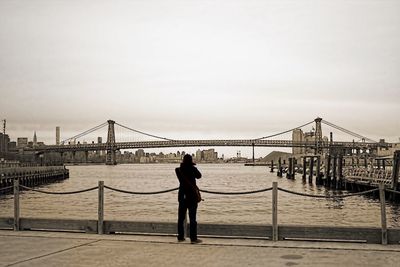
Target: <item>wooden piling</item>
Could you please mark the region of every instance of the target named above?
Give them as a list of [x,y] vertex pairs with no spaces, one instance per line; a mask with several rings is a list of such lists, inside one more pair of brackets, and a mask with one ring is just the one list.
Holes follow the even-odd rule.
[[316,174],[316,184],[319,184],[317,185],[321,184],[321,177],[320,173],[321,163],[321,157],[319,156],[317,156]]
[[332,176],[333,180],[333,181],[336,185],[337,177],[337,156],[335,155],[334,154],[333,159],[332,175],[333,177]]
[[98,184],[98,234],[103,234],[104,232],[104,191],[104,181],[99,181]]
[[310,166],[309,181],[307,182],[312,183],[313,178],[314,166],[314,157],[312,157],[314,156],[310,157],[310,164],[309,164]]
[[277,182],[273,182],[272,199],[272,240],[274,241],[278,241],[278,184]]
[[385,196],[385,188],[384,184],[379,184],[379,194],[380,198],[381,214],[381,220],[382,238],[382,243],[383,245],[387,245],[388,244],[387,231],[386,213]]
[[393,190],[397,190],[398,186],[399,175],[400,163],[400,150],[398,150],[394,152],[393,160],[392,177],[392,188]]
[[325,170],[324,169],[325,173],[325,181],[326,185],[330,185],[330,172],[331,162],[331,158],[329,154],[326,154],[325,157],[325,162],[324,166]]
[[14,179],[14,218],[13,227],[14,231],[19,231],[20,229],[20,211],[19,192],[19,179],[17,178],[18,179]]
[[277,175],[278,177],[282,177],[282,170],[281,157],[279,157],[278,162],[278,168]]
[[306,174],[307,162],[307,158],[305,155],[303,158],[303,173],[302,178],[305,183],[306,180]]
[[343,157],[344,156],[340,155],[338,157],[338,184],[337,188],[341,189],[343,180]]
[[273,173],[274,171],[274,162],[275,161],[271,160],[270,172]]

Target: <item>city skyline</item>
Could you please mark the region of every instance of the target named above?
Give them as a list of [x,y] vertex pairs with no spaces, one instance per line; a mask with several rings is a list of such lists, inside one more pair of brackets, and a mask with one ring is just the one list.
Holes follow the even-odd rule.
[[[177,139],[244,138],[255,138],[286,130],[308,122],[319,116],[338,125],[376,140],[383,138],[390,142],[399,142],[400,123],[394,114],[400,114],[400,54],[397,49],[400,45],[400,3],[396,1],[337,1],[329,3],[325,1],[220,1],[216,2],[168,1],[119,1],[112,3],[105,1],[89,1],[72,3],[68,1],[0,1],[0,119],[7,119],[7,132],[13,140],[23,136],[32,139],[35,130],[39,140],[49,144],[55,144],[55,126],[61,126],[61,141],[112,118],[125,125],[154,134]],[[233,148],[228,152],[234,156],[239,149],[245,155],[250,148]],[[215,148],[222,155],[223,149]]]

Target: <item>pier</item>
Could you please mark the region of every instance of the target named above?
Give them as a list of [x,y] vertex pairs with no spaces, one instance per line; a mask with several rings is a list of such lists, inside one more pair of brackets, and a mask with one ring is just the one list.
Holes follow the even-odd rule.
[[24,186],[36,186],[63,180],[69,178],[69,170],[63,166],[33,166],[25,167],[16,166],[10,167],[0,168],[0,193],[11,193],[14,191],[12,189],[15,179],[18,179],[20,184]]

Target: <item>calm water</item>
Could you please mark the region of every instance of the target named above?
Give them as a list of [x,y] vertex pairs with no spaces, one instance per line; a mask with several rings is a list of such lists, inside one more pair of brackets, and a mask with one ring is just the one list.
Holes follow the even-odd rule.
[[[308,198],[279,192],[278,207],[278,220],[280,224],[328,225],[345,226],[380,226],[380,212],[378,199],[374,199],[362,196],[349,197],[341,200]],[[40,188],[51,191],[72,191],[97,186],[99,180],[103,180],[106,185],[121,189],[133,191],[155,191],[178,187],[178,182],[173,169],[178,165],[166,164],[153,164],[155,165],[79,166],[69,166],[70,172],[70,178],[62,182],[44,186]],[[199,188],[217,191],[245,191],[271,187],[273,181],[278,181],[280,187],[295,191],[316,194],[335,194],[322,187],[302,183],[300,175],[295,181],[276,177],[276,173],[271,174],[266,167],[249,167],[238,164],[199,164],[198,167],[203,174],[203,178],[198,182]],[[271,207],[272,191],[257,194],[229,196],[222,195],[202,194],[205,201],[200,203],[198,215],[198,222],[253,224],[271,224]],[[132,195],[115,192],[105,189],[105,219],[112,220],[160,221],[175,222],[177,210],[177,191],[159,195]],[[21,217],[52,218],[76,218],[97,219],[97,190],[73,195],[50,195],[33,192],[23,192],[21,196]],[[400,206],[387,203],[387,213],[388,225],[395,227],[400,227]],[[1,196],[0,201],[0,216],[13,216],[13,205],[12,196]]]

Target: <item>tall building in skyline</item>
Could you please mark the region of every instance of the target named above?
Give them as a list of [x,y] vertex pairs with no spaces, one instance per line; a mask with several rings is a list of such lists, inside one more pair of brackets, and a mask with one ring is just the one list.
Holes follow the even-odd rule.
[[60,127],[58,126],[56,126],[56,145],[59,145],[60,143]]
[[33,142],[33,147],[36,147],[37,145],[37,138],[36,131],[34,131]]
[[[303,142],[304,140],[304,134],[302,130],[303,129],[294,129],[292,133],[292,141],[295,142]],[[304,152],[304,148],[302,147],[293,147],[292,149],[292,153],[295,155],[303,154]]]
[[9,148],[10,139],[8,135],[6,134],[0,133],[0,152],[8,152]]

